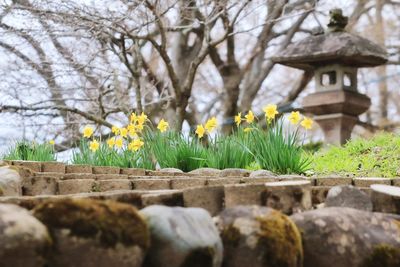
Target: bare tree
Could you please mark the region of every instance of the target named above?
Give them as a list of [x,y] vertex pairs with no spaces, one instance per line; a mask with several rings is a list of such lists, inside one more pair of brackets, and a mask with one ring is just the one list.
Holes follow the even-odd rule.
[[[192,126],[200,122],[205,115],[222,113],[221,119],[228,121],[239,111],[251,109],[256,97],[266,93],[265,81],[278,78],[273,72],[274,65],[269,58],[301,36],[309,35],[313,26],[322,24],[318,21],[327,11],[320,8],[322,1],[286,0],[255,1],[203,0],[134,0],[96,1],[96,5],[79,1],[55,0],[32,1],[28,0],[5,0],[0,5],[0,52],[7,60],[9,66],[0,66],[3,78],[1,94],[7,101],[0,102],[0,113],[19,114],[24,119],[29,118],[37,134],[46,129],[63,140],[60,147],[69,147],[78,139],[80,126],[84,123],[94,123],[104,135],[113,124],[125,124],[131,112],[146,112],[153,121],[164,116],[180,130],[185,120]],[[312,72],[305,72],[292,81],[268,90],[268,95],[279,95],[280,104],[295,101],[307,86],[312,77]],[[354,0],[353,10],[350,14],[349,30],[363,26],[362,18],[388,5],[397,7],[398,3],[386,0]],[[380,16],[382,25],[386,25],[389,18]],[[224,131],[229,133],[231,126],[226,124]],[[392,56],[390,64],[399,64]],[[390,51],[398,51],[398,46],[392,46]],[[398,9],[394,9],[393,17],[398,16]]]

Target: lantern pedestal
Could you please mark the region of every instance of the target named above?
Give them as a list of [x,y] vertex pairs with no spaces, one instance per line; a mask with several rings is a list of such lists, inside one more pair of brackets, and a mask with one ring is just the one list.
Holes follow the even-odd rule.
[[368,110],[371,104],[370,98],[362,94],[356,92],[344,90],[332,90],[328,91],[322,91],[308,95],[304,98],[303,105],[304,111],[315,115],[314,119],[319,125],[323,131],[325,136],[325,141],[331,144],[338,145],[342,145],[351,138],[351,133],[358,120],[358,116]]
[[324,132],[325,140],[327,143],[335,145],[342,145],[346,143],[346,141],[350,139],[352,131],[358,120],[358,116],[352,116],[341,113],[335,113],[337,114],[332,114],[316,116],[315,115],[314,119],[318,124]]

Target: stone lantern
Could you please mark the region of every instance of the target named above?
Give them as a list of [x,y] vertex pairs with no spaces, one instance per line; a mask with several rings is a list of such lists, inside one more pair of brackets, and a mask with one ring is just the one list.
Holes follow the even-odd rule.
[[383,48],[367,39],[344,31],[348,18],[343,16],[341,9],[332,9],[330,13],[330,21],[328,25],[328,29],[325,33],[321,31],[299,42],[290,45],[271,60],[277,63],[304,70],[314,70],[316,92],[305,97],[303,103],[304,112],[314,114],[314,119],[320,126],[324,133],[326,142],[339,145],[344,143],[351,137],[351,133],[358,120],[358,116],[369,109],[371,103],[370,98],[357,91],[357,69],[363,67],[373,67],[384,64],[387,60],[387,54]]

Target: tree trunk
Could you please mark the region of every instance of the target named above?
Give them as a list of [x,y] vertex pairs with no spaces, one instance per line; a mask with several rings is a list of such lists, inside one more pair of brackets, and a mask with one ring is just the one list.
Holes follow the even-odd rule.
[[[388,117],[388,89],[386,80],[379,81],[379,118],[380,124],[386,122]],[[383,22],[382,13],[385,0],[376,0],[376,31],[375,29],[377,43],[384,47],[385,44],[385,30]],[[378,78],[382,78],[387,76],[387,72],[386,65],[382,65],[377,68]]]

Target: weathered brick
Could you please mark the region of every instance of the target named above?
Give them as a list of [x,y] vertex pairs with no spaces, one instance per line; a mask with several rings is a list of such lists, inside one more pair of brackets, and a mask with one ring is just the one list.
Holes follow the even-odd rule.
[[78,164],[74,165],[66,165],[65,168],[66,173],[87,173],[91,174],[92,172],[92,166],[88,165],[85,165]]
[[351,185],[353,179],[348,177],[320,177],[316,178],[316,186],[329,186],[346,185]]
[[206,179],[198,178],[178,178],[176,179],[172,179],[171,182],[171,188],[174,189],[182,189],[194,187],[205,186],[206,182]]
[[55,195],[57,191],[57,183],[58,179],[54,177],[46,176],[32,176],[32,177],[25,179],[22,188],[23,195],[33,196],[38,195]]
[[119,167],[109,166],[93,166],[92,169],[93,174],[120,174],[120,169]]
[[65,164],[61,162],[43,162],[41,171],[44,172],[48,172],[59,173],[64,174],[65,172]]
[[201,187],[186,189],[183,192],[183,199],[185,207],[198,207],[206,209],[213,217],[223,210],[224,194],[224,186],[209,186],[207,187]]
[[97,188],[100,192],[118,190],[128,190],[132,189],[131,181],[130,181],[127,179],[112,179],[110,180],[100,180],[96,182]]
[[241,178],[233,178],[229,177],[231,178],[208,178],[206,184],[209,186],[228,185],[231,184],[237,184],[241,183]]
[[42,168],[42,163],[37,161],[22,161],[17,160],[19,161],[12,161],[12,164],[15,166],[21,166],[29,169],[34,172],[41,172]]
[[93,179],[75,179],[71,180],[64,180],[58,181],[58,193],[62,195],[67,194],[85,193],[90,192],[94,189],[95,184],[95,180]]
[[387,178],[382,178],[369,177],[365,178],[354,178],[353,181],[355,186],[360,187],[368,187],[373,184],[380,184],[391,185],[391,179]]
[[121,179],[128,179],[128,175],[116,174],[95,174],[95,179],[98,180],[104,180]]
[[236,184],[234,185],[228,185],[224,186],[225,204],[226,208],[235,206],[240,205],[262,205],[262,196],[265,189],[265,184]]
[[161,190],[170,189],[170,185],[171,181],[170,179],[135,179],[131,180],[133,184],[133,188],[136,190]]
[[146,174],[145,169],[137,168],[121,168],[120,173],[121,174],[123,174],[131,176],[145,176]]

